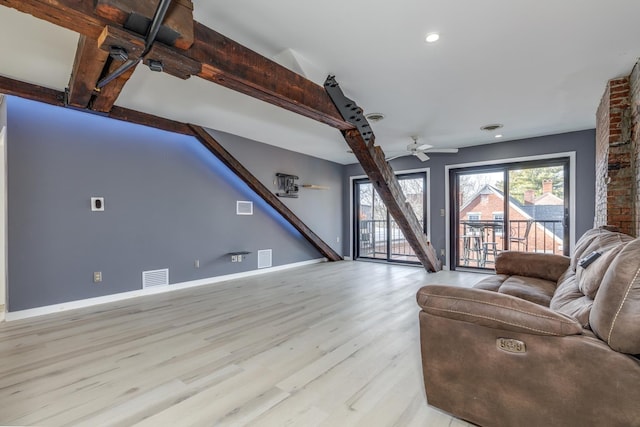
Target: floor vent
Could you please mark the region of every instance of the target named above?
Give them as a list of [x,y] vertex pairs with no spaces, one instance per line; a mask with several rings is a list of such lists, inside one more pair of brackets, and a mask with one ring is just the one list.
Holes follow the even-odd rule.
[[267,268],[272,266],[272,252],[271,248],[266,250],[258,250],[257,256],[258,260],[258,269],[263,268]]
[[143,287],[144,288],[159,286],[164,286],[169,285],[169,269],[160,269],[162,270],[143,271],[142,275]]

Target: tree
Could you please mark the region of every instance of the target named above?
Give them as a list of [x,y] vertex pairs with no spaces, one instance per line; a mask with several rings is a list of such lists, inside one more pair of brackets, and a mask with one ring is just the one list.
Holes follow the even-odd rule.
[[551,167],[540,167],[515,170],[510,171],[509,179],[510,187],[509,192],[510,196],[523,203],[525,202],[525,192],[533,189],[535,198],[543,194],[543,182],[549,179],[552,183],[552,194],[560,198],[564,197],[564,172],[562,166],[553,166]]

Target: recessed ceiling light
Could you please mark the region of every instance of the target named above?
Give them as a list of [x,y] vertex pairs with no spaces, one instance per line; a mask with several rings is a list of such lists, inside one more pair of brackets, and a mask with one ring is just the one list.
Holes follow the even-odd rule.
[[440,37],[438,33],[431,33],[426,36],[426,42],[431,43],[438,41]]
[[495,135],[495,139],[496,137],[498,139],[503,137],[503,135],[502,134],[499,134]]
[[365,115],[368,121],[374,122],[378,122],[384,119],[386,117],[381,113],[370,113]]
[[482,126],[480,129],[484,131],[488,131],[490,132],[499,129],[503,127],[503,124],[496,123],[494,124],[490,124]]

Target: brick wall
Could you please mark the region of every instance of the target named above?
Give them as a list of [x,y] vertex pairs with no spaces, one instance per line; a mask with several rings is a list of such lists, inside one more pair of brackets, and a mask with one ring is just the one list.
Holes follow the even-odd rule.
[[638,190],[640,187],[640,62],[638,62],[633,69],[630,78],[630,99],[631,121],[631,138],[633,149],[632,158],[635,164],[634,168],[635,178],[634,182],[635,202],[635,227],[636,235],[640,235],[640,193]]
[[636,182],[639,176],[636,169],[636,145],[632,138],[634,119],[637,119],[637,111],[632,115],[632,86],[638,96],[638,72],[634,70],[635,75],[609,81],[597,112],[596,149],[596,216],[594,221],[596,226],[610,224],[618,227],[627,234],[636,235],[636,209],[637,201]]

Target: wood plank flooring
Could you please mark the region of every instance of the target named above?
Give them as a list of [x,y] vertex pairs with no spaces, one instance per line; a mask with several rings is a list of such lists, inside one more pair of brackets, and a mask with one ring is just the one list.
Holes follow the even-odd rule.
[[446,272],[427,274],[422,268],[346,261],[336,263],[316,264],[295,269],[46,316],[0,324],[0,425],[87,426],[399,426],[461,427],[470,425],[427,405],[421,377],[416,291],[427,282],[470,286],[482,278],[479,274]]

